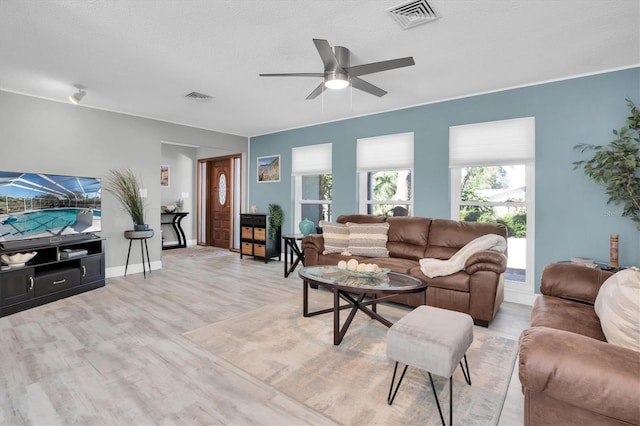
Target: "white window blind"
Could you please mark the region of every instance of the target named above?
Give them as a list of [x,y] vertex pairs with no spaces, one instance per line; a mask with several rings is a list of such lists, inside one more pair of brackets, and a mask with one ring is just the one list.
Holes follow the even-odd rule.
[[399,169],[413,169],[413,158],[414,132],[396,134],[357,139],[357,172],[368,171]]
[[535,117],[523,118],[488,122],[450,127],[449,139],[449,161],[450,167],[461,167],[476,166],[521,164],[535,161]]
[[309,175],[332,174],[332,143],[312,145],[302,147],[292,148],[292,175],[295,176]]

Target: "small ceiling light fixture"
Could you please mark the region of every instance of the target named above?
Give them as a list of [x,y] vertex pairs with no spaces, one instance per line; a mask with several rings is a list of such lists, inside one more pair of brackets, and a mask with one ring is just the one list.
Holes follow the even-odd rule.
[[69,96],[69,101],[76,105],[79,104],[79,103],[86,94],[85,88],[84,86],[79,84],[75,84],[74,87],[78,89],[78,92],[74,94]]
[[336,72],[331,73],[327,73],[325,76],[325,80],[324,84],[326,88],[336,90],[344,89],[350,85],[347,75],[342,73]]

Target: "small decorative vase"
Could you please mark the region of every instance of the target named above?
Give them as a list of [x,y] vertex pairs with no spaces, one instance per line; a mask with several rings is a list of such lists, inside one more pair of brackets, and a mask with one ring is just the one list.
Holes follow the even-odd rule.
[[314,227],[314,223],[306,218],[304,220],[299,223],[299,228],[302,234],[306,236],[310,234],[313,231]]
[[137,231],[147,231],[148,229],[148,224],[134,224],[134,230]]

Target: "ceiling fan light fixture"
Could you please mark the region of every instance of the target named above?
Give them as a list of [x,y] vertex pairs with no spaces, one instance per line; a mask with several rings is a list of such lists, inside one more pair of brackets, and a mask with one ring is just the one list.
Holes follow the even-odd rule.
[[338,90],[343,89],[349,86],[349,82],[346,75],[340,74],[330,74],[325,77],[324,84],[326,88],[334,90]]

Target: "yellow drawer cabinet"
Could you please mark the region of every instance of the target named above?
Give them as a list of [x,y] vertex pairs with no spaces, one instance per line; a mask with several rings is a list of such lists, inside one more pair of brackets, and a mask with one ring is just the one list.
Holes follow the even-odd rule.
[[240,253],[241,259],[245,256],[252,256],[255,258],[263,258],[266,264],[269,259],[276,257],[281,261],[281,230],[279,229],[272,233],[270,232],[269,221],[269,215],[263,214],[240,214],[241,241],[241,249]]

